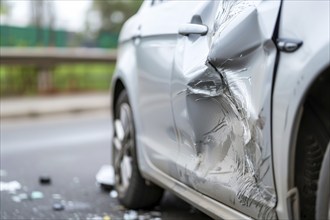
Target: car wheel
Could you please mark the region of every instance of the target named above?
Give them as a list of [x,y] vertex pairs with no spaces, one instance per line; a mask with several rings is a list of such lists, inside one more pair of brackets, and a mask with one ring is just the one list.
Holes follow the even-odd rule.
[[163,189],[145,180],[141,175],[138,164],[136,148],[135,133],[135,129],[132,111],[128,98],[127,93],[124,89],[119,96],[115,106],[114,127],[115,132],[112,146],[113,154],[113,165],[115,173],[115,188],[118,193],[118,198],[121,204],[130,209],[138,209],[151,208],[159,203],[163,193]]
[[[321,189],[318,190],[318,185],[321,180],[322,167],[322,163],[329,141],[329,134],[323,123],[327,119],[322,118],[322,114],[319,114],[316,106],[310,103],[307,103],[304,108],[304,115],[301,121],[299,135],[298,133],[297,148],[298,152],[296,160],[296,174],[295,181],[299,191],[300,209],[300,215],[301,219],[306,220],[315,219],[318,208],[316,202],[319,198]],[[327,168],[327,172],[329,172],[329,168]]]
[[330,143],[329,143],[322,163],[318,185],[317,195],[316,206],[316,219],[326,219],[330,220],[330,170],[329,172],[330,166]]

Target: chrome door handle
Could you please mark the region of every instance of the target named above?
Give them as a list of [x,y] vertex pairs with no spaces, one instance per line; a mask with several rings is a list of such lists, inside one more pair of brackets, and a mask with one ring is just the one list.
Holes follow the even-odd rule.
[[200,24],[189,23],[182,25],[179,29],[179,34],[186,36],[190,35],[191,34],[198,34],[203,36],[207,34],[208,30],[208,27],[206,25]]

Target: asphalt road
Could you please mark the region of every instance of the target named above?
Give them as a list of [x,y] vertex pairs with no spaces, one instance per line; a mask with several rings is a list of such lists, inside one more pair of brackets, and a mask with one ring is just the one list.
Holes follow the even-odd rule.
[[[98,220],[121,219],[148,219],[152,218],[157,219],[210,219],[189,205],[168,192],[166,192],[161,204],[153,210],[140,210],[136,212],[126,209],[118,203],[113,192],[102,190],[96,182],[95,176],[101,166],[110,163],[110,136],[111,128],[109,114],[104,112],[90,113],[71,114],[44,118],[14,119],[1,121],[1,201],[0,207],[1,219],[40,219],[44,220],[51,219],[81,219]],[[39,180],[40,176],[48,176],[51,180],[51,184],[41,184]]]

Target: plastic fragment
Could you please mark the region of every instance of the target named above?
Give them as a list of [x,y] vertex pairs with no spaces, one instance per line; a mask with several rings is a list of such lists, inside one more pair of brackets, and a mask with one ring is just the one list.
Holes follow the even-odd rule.
[[21,202],[21,200],[19,196],[12,196],[12,200],[17,203]]
[[24,200],[25,200],[29,199],[29,195],[25,193],[22,193],[17,196],[19,197],[21,201]]
[[137,220],[138,218],[138,214],[137,212],[133,210],[130,210],[126,212],[125,213],[123,217],[124,220]]
[[[84,202],[74,201],[67,201],[63,200],[59,202],[63,205],[64,205],[66,210],[71,211],[86,210],[91,208],[90,204]],[[88,217],[91,218],[95,215],[91,215],[91,216]]]
[[40,184],[47,185],[51,183],[51,178],[47,175],[43,175],[39,177],[39,180]]
[[112,190],[109,195],[110,195],[111,198],[117,198],[118,196],[118,192],[116,190]]
[[42,192],[38,191],[33,191],[30,196],[31,196],[31,199],[40,199],[44,198],[44,196]]
[[151,219],[151,215],[147,213],[143,214],[138,216],[138,220],[150,220]]
[[12,193],[16,193],[17,190],[21,189],[21,184],[17,181],[13,181],[9,182],[0,182],[0,191],[8,191]]
[[52,194],[52,198],[54,199],[58,199],[58,200],[62,198],[60,194]]
[[111,217],[107,215],[106,214],[103,218],[103,220],[111,220]]
[[65,206],[63,204],[59,203],[55,203],[54,205],[53,203],[53,210],[57,211],[61,211],[65,209]]
[[111,189],[113,188],[115,181],[114,175],[114,171],[113,166],[109,165],[103,165],[98,172],[96,176],[96,179],[98,183],[102,185],[110,188]]

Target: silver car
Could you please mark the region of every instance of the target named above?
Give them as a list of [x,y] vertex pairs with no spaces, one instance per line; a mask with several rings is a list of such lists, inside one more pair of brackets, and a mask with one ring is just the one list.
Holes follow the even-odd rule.
[[329,170],[330,164],[330,67],[329,1],[265,1],[190,1],[150,0],[143,3],[138,13],[128,20],[121,31],[116,68],[112,83],[112,105],[114,130],[113,145],[113,162],[120,202],[128,208],[137,209],[154,207],[160,200],[164,189],[169,190],[214,218],[235,219],[330,219],[330,174]]

